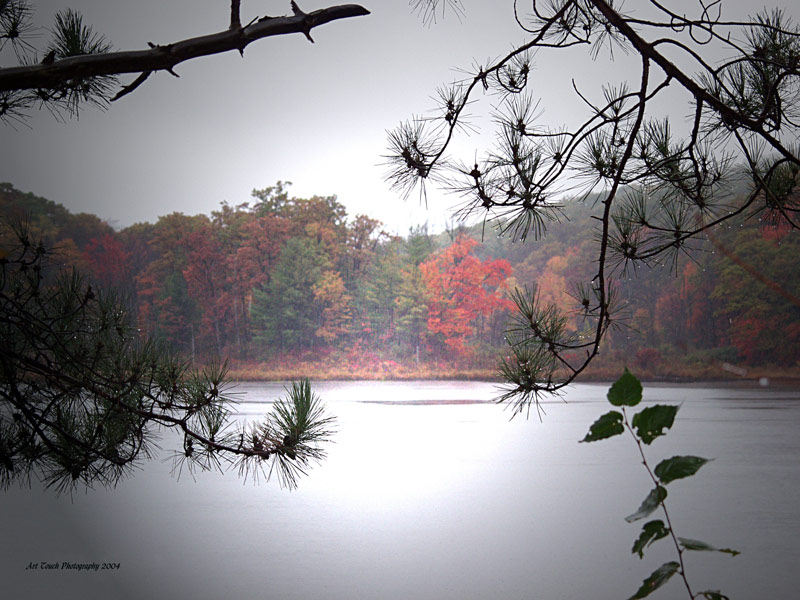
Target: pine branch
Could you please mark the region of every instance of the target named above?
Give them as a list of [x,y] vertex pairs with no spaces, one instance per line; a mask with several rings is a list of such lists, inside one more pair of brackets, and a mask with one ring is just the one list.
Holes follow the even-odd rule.
[[675,79],[698,101],[707,104],[722,117],[732,123],[740,124],[757,134],[788,161],[800,166],[800,160],[778,139],[765,130],[762,123],[749,117],[705,89],[697,82],[662,54],[655,50],[655,45],[647,42],[635,31],[628,20],[615,10],[604,0],[592,0],[592,4],[600,11],[610,25],[616,28],[633,46],[640,54],[656,63],[671,78]]
[[149,50],[127,51],[75,56],[55,61],[50,64],[37,64],[0,69],[0,92],[36,89],[56,89],[69,86],[71,81],[93,77],[134,73],[138,74],[161,70],[172,72],[179,63],[196,58],[235,50],[241,52],[251,42],[263,38],[294,33],[302,33],[307,36],[312,28],[336,20],[371,14],[360,5],[346,4],[318,10],[307,14],[299,12],[292,16],[276,17],[264,17],[243,28],[234,28],[165,45],[152,46]]

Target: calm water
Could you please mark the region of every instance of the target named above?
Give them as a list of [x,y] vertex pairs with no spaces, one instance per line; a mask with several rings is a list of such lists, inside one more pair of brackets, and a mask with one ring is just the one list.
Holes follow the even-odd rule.
[[[0,557],[3,598],[130,598],[398,599],[609,599],[630,597],[644,577],[672,556],[667,540],[658,541],[641,560],[629,553],[641,526],[623,521],[651,489],[629,436],[592,444],[577,444],[596,417],[607,411],[606,386],[576,385],[562,401],[547,402],[545,417],[509,420],[510,413],[486,401],[495,395],[494,384],[449,382],[365,383],[320,383],[316,387],[340,422],[330,458],[290,493],[271,483],[243,483],[234,472],[173,479],[169,464],[155,459],[113,491],[99,490],[56,500],[38,489],[0,494],[2,539]],[[796,598],[800,577],[800,390],[782,388],[652,387],[645,388],[645,401],[683,403],[672,432],[646,449],[653,462],[677,453],[716,458],[694,477],[670,484],[669,508],[678,534],[741,550],[741,556],[687,553],[687,571],[695,590],[720,589],[735,599]],[[282,385],[246,384],[240,409],[244,419],[262,415],[282,392]],[[120,562],[119,572],[25,571],[29,562]],[[687,598],[677,577],[653,598]],[[467,400],[475,403],[407,403],[413,401]]]

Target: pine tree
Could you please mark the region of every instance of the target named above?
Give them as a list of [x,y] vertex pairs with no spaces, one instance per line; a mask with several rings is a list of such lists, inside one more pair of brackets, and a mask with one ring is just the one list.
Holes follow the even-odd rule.
[[175,429],[182,440],[182,448],[173,452],[176,470],[221,469],[223,465],[236,466],[242,474],[275,474],[283,485],[294,486],[298,476],[326,454],[319,444],[330,438],[332,421],[307,382],[293,385],[288,394],[262,422],[238,427],[229,422],[233,398],[227,391],[225,364],[216,363],[199,370],[158,343],[141,336],[124,301],[110,291],[94,287],[75,270],[58,269],[53,251],[34,238],[23,224],[11,234],[2,231],[0,249],[0,485],[7,487],[13,483],[29,485],[34,478],[61,492],[74,490],[79,484],[113,486],[152,453],[160,429]]
[[321,280],[325,269],[330,263],[320,243],[313,239],[293,237],[287,241],[273,270],[268,285],[253,290],[253,301],[250,313],[256,350],[262,354],[282,353],[309,349],[315,345],[318,329],[322,324],[314,290]]
[[[616,279],[642,267],[676,267],[678,259],[695,251],[696,241],[712,234],[721,224],[740,215],[760,218],[794,229],[800,228],[797,186],[800,169],[800,30],[779,10],[761,12],[745,22],[726,19],[723,2],[698,2],[689,7],[677,2],[644,2],[632,12],[613,0],[534,0],[528,3],[509,2],[525,40],[495,61],[476,64],[467,77],[439,89],[434,115],[410,120],[389,134],[388,181],[405,195],[433,181],[464,197],[460,219],[476,215],[513,240],[539,239],[561,219],[563,198],[569,194],[593,201],[596,245],[593,275],[573,283],[574,309],[584,321],[571,328],[568,315],[553,304],[541,303],[534,285],[515,294],[517,316],[508,333],[510,358],[500,366],[508,385],[501,399],[512,400],[520,411],[543,394],[556,392],[577,378],[598,354],[602,341],[618,317]],[[577,80],[563,93],[578,94],[586,109],[575,123],[556,127],[542,121],[532,85],[535,61],[557,60],[568,50],[584,47],[594,70],[605,57],[612,82],[598,90],[585,90]],[[476,110],[481,94],[491,97],[497,142],[482,158],[461,161],[448,155],[456,140],[475,129],[468,115]],[[460,0],[419,0],[414,3],[428,19],[447,9],[464,10]],[[659,112],[665,104],[675,106],[675,95],[682,95],[690,117],[681,136],[673,114]],[[632,70],[619,69],[613,64],[623,54],[634,57]]]

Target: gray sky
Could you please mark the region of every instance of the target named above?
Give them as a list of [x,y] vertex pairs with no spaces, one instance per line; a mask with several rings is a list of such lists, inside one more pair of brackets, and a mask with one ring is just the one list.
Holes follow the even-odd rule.
[[[352,216],[361,213],[380,219],[392,230],[404,234],[410,225],[427,221],[439,228],[458,199],[442,194],[431,194],[427,210],[414,195],[406,203],[387,187],[382,155],[386,153],[386,130],[430,108],[436,87],[464,75],[455,70],[505,54],[522,36],[513,19],[511,0],[465,0],[466,16],[460,20],[452,13],[431,27],[425,26],[405,0],[362,0],[371,15],[331,23],[313,30],[314,45],[301,35],[281,36],[253,42],[242,57],[233,52],[179,64],[179,80],[161,71],[105,112],[86,106],[79,118],[60,123],[45,111],[33,115],[27,126],[3,127],[0,154],[0,180],[61,203],[76,212],[92,212],[119,228],[176,211],[188,214],[208,213],[224,201],[234,204],[250,200],[251,189],[272,186],[277,180],[292,181],[292,195],[336,194]],[[36,2],[36,23],[48,27],[56,11],[67,5],[77,10],[119,50],[141,49],[149,42],[165,43],[221,30],[228,26],[228,0],[140,0],[133,2],[86,0]],[[624,77],[626,58],[618,59],[610,69],[605,61],[592,63],[584,49],[539,56],[534,73],[533,94],[542,97],[542,119],[553,126],[570,120],[581,108],[569,87],[573,76],[587,91],[597,93],[599,84]],[[257,16],[289,14],[289,0],[243,0],[243,22]],[[458,146],[467,161],[491,140],[474,136]],[[726,1],[729,16],[742,16],[743,0]],[[299,1],[306,12],[339,2]],[[7,49],[0,57],[6,67],[13,63],[13,54]],[[676,5],[695,6],[694,0],[677,0]]]

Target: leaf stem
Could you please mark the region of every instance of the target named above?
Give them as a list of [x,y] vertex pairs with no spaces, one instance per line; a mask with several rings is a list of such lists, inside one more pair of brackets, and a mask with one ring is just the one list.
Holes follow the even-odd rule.
[[[696,597],[692,590],[687,578],[683,558],[683,551],[674,530],[667,507],[663,498],[659,502],[663,511],[669,532],[676,549],[680,566],[679,572],[682,578],[690,598],[692,600]],[[657,487],[661,485],[660,481],[655,475],[648,462],[640,439],[636,434],[631,426],[624,406],[621,406],[624,426],[631,434],[636,444],[644,466],[648,474],[653,482]]]

